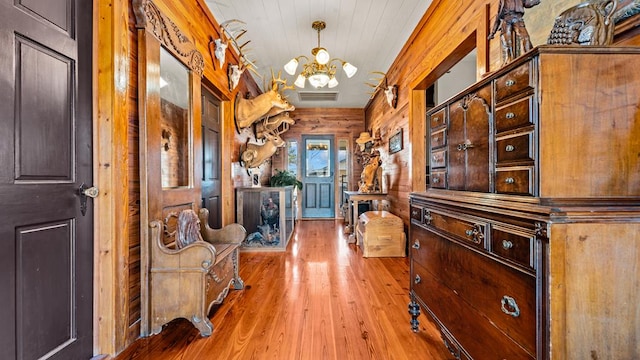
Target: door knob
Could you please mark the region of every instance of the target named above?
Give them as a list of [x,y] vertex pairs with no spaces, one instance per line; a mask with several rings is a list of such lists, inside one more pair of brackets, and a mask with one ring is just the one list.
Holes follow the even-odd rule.
[[96,187],[88,187],[83,182],[77,190],[77,194],[80,196],[80,200],[81,212],[83,216],[86,214],[87,206],[87,197],[94,198],[96,198],[99,194],[99,189]]

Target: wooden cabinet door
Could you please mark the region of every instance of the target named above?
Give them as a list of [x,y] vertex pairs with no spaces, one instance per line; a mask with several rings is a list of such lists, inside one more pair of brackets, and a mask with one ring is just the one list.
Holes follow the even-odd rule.
[[448,147],[449,160],[448,167],[448,189],[455,190],[486,192],[490,190],[489,144],[490,124],[491,119],[490,112],[491,95],[489,85],[474,93],[466,96],[450,105],[449,116]]

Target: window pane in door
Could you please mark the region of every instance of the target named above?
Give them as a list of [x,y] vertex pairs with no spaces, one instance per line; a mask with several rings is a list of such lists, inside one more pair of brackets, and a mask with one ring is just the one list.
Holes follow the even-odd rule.
[[306,177],[327,177],[331,175],[330,150],[329,148],[330,144],[330,140],[322,140],[319,139],[315,140],[308,140],[306,143]]

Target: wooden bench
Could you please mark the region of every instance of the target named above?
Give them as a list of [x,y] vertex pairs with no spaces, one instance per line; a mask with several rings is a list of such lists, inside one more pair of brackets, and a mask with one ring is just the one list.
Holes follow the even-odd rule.
[[363,252],[363,257],[402,257],[406,256],[406,239],[403,222],[400,218],[387,211],[368,211],[360,215],[356,230],[356,239]]
[[211,229],[208,225],[208,210],[201,209],[198,217],[192,209],[186,209],[177,214],[173,214],[164,221],[157,220],[151,221],[151,237],[149,265],[148,282],[148,307],[147,312],[149,333],[142,336],[160,333],[163,325],[176,318],[184,318],[192,322],[202,336],[210,336],[213,330],[213,326],[208,317],[211,307],[222,302],[227,295],[231,285],[235,289],[243,289],[244,285],[238,273],[239,247],[246,234],[244,227],[238,224],[231,224],[219,229]]

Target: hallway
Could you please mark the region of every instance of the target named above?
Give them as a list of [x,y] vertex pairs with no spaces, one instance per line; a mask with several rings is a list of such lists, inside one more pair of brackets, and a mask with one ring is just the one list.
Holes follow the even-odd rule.
[[434,326],[424,315],[420,316],[420,332],[411,333],[407,311],[409,271],[407,258],[363,258],[360,249],[346,242],[341,220],[307,220],[298,222],[286,252],[242,252],[240,260],[240,273],[245,283],[245,290],[231,291],[225,302],[216,308],[211,319],[215,330],[210,338],[201,338],[198,332],[188,321],[180,319],[171,323],[158,335],[144,339],[140,339],[118,356],[115,360],[136,359],[166,360],[171,359],[366,359],[447,359],[451,358]]

